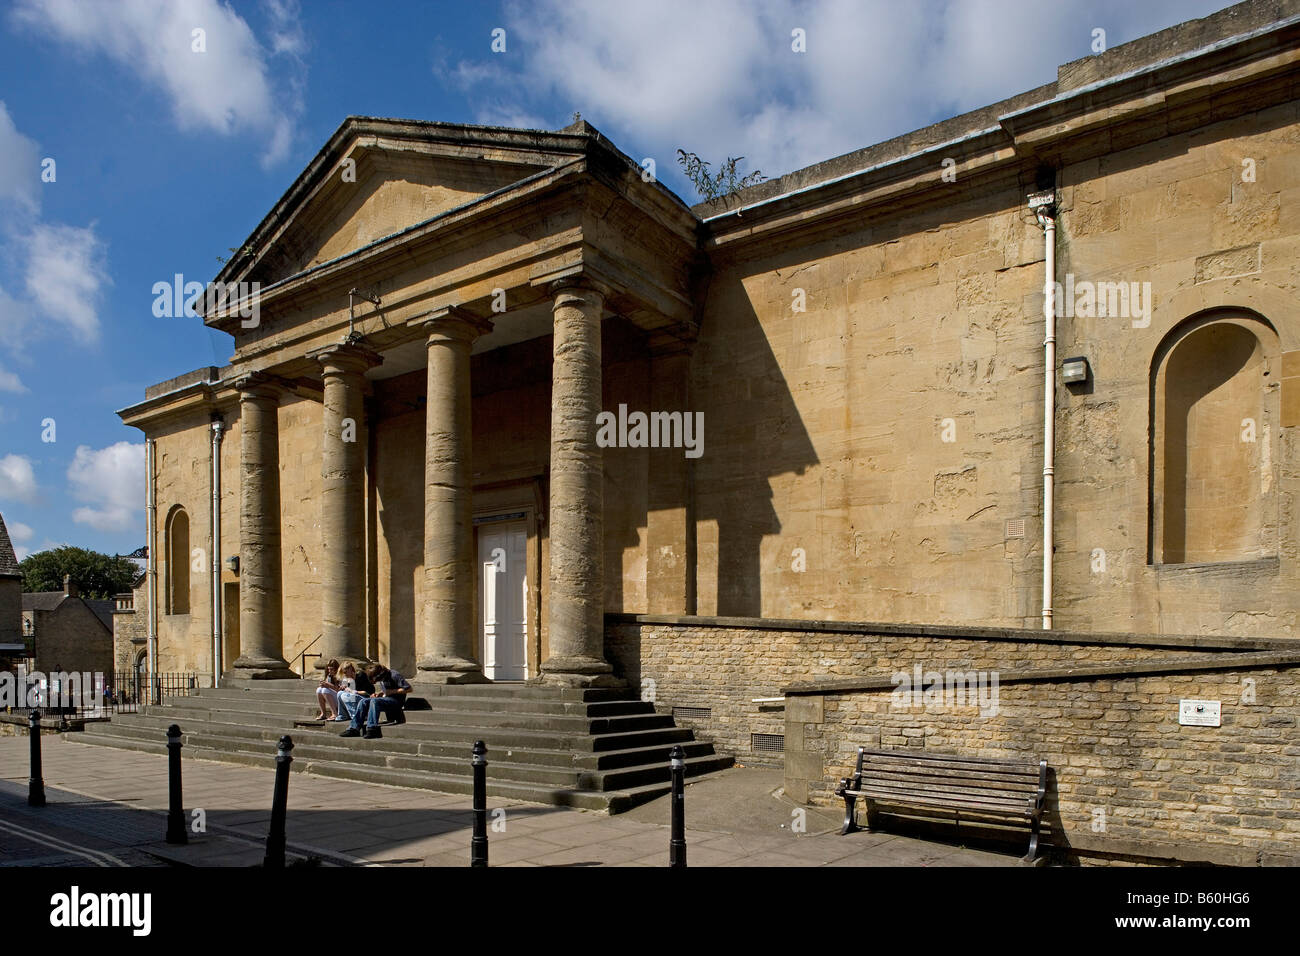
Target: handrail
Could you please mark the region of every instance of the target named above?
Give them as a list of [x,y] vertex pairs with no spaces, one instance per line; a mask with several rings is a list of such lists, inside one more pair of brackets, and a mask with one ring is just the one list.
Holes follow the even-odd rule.
[[[323,632],[315,636],[309,644],[304,647],[300,655],[300,674],[306,678],[305,669],[305,658],[308,656],[307,651],[323,636]],[[309,655],[319,659],[324,655],[320,653]]]

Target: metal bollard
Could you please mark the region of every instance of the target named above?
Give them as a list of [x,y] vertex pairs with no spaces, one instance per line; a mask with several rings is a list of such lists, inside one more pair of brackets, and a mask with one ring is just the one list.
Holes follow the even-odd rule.
[[473,745],[472,752],[473,786],[473,833],[471,843],[471,867],[488,867],[486,775],[486,757],[487,749],[484,741],[480,740]]
[[686,868],[687,864],[687,849],[684,828],[684,752],[679,745],[674,745],[670,752],[671,794],[671,814],[670,867]]
[[34,709],[30,712],[28,724],[30,741],[30,768],[28,806],[41,807],[46,805],[42,768],[40,730],[40,710]]
[[181,754],[181,731],[177,724],[171,724],[167,731],[169,807],[165,840],[169,844],[187,844],[187,832],[182,797]]
[[277,751],[272,813],[270,829],[268,833],[266,855],[263,864],[265,868],[284,868],[285,862],[287,798],[290,767],[292,761],[291,752],[294,746],[290,736],[286,734],[280,738]]

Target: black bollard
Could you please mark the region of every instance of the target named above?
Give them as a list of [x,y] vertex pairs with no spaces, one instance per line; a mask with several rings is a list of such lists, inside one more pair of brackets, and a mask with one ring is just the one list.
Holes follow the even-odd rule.
[[181,729],[174,724],[168,728],[167,736],[169,797],[169,809],[167,821],[166,840],[167,844],[187,844],[187,832],[182,797],[181,754]]
[[487,748],[483,741],[479,739],[472,747],[473,794],[473,832],[471,844],[471,867],[488,867],[488,857],[486,777],[486,758]]
[[294,746],[290,736],[285,735],[280,738],[276,760],[276,769],[270,830],[268,834],[266,855],[263,864],[265,868],[284,868],[285,862],[287,799],[290,767],[292,761],[291,752]]
[[684,828],[684,752],[679,745],[674,745],[670,752],[671,794],[671,814],[670,867],[687,867],[687,849]]
[[28,806],[41,807],[46,805],[42,768],[40,729],[40,711],[34,708],[30,713],[28,722],[30,741],[30,768]]

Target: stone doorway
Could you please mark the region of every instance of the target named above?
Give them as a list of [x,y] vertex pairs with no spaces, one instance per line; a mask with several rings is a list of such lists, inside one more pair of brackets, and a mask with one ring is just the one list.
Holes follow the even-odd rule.
[[487,522],[477,527],[479,572],[478,583],[479,653],[485,676],[494,681],[523,681],[528,675],[527,525],[523,519]]

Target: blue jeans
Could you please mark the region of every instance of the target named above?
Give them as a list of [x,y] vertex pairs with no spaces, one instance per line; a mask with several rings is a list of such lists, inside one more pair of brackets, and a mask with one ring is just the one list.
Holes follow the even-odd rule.
[[345,715],[350,719],[359,701],[364,700],[356,692],[344,690],[339,692],[338,697],[338,706],[341,714]]
[[392,714],[401,710],[401,702],[393,698],[380,696],[376,697],[361,698],[357,703],[355,711],[353,711],[350,725],[351,729],[359,729],[361,724],[365,723],[368,727],[378,727],[380,713]]

